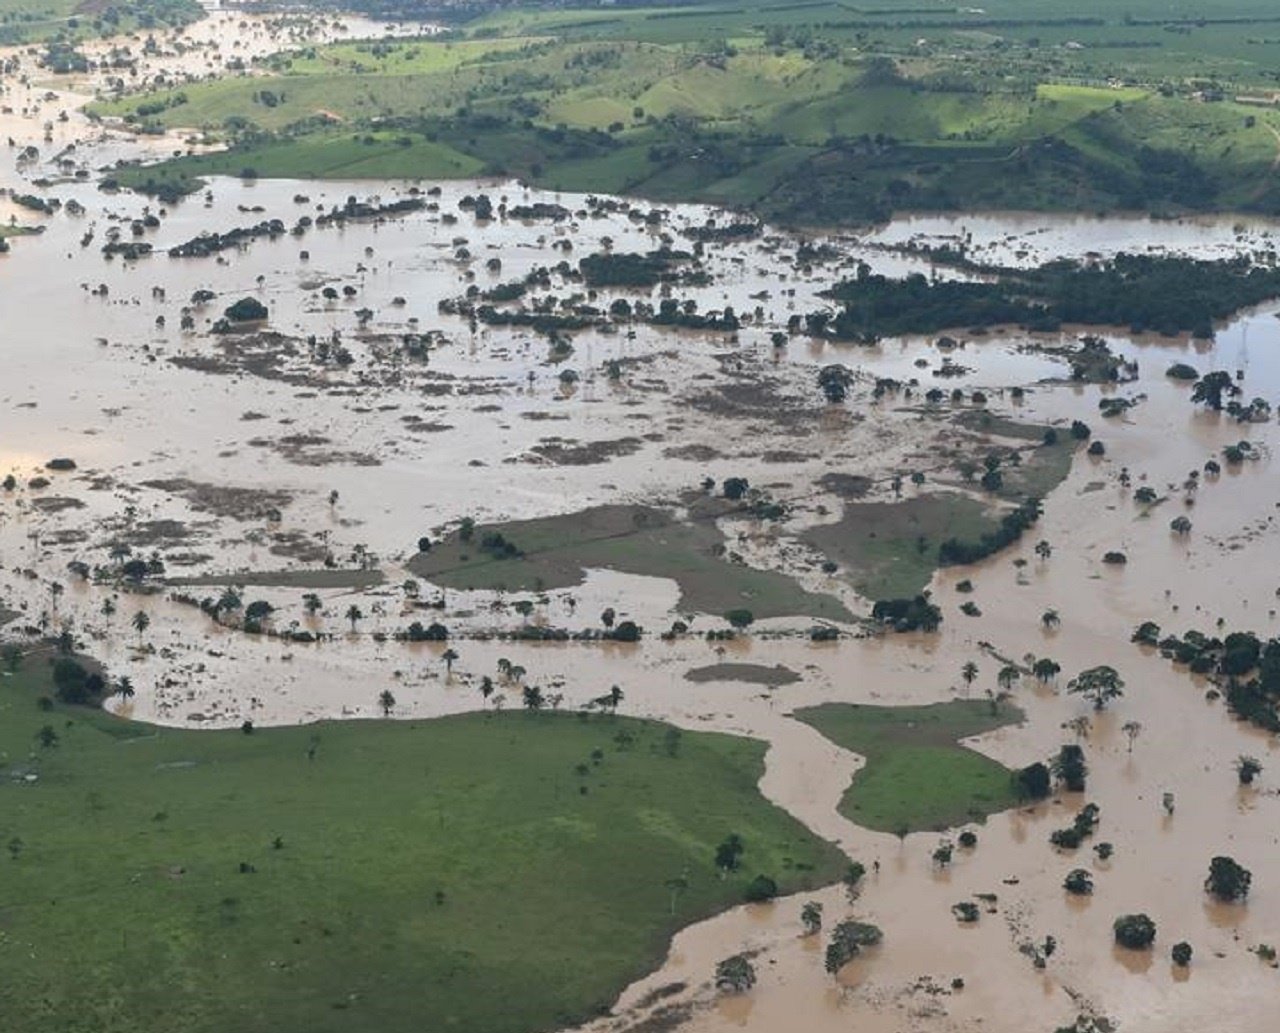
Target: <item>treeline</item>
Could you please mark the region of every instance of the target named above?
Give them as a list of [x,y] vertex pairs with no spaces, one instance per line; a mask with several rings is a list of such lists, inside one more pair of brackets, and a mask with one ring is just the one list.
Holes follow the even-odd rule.
[[976,541],[964,541],[954,537],[944,540],[938,548],[938,561],[940,566],[951,566],[975,563],[996,553],[1019,540],[1023,534],[1037,522],[1042,512],[1041,501],[1035,497],[1029,498],[1003,516],[997,528],[984,534]]
[[955,327],[986,327],[999,324],[1019,324],[1030,330],[1055,331],[1064,323],[1128,327],[1132,332],[1155,331],[1170,335],[1190,330],[1197,337],[1212,338],[1214,322],[1280,295],[1280,268],[1255,264],[1246,256],[1214,261],[1177,257],[1121,254],[1106,262],[1087,264],[1064,259],[1030,270],[975,266],[993,278],[984,282],[931,281],[921,274],[893,280],[861,266],[856,278],[840,283],[827,294],[844,305],[837,314],[815,313],[803,318],[809,335],[870,342],[881,336],[932,332]]
[[1147,621],[1134,632],[1132,640],[1140,644],[1155,646],[1165,658],[1186,666],[1191,672],[1208,676],[1222,688],[1228,707],[1238,717],[1272,733],[1280,732],[1280,637],[1263,640],[1251,632],[1232,632],[1221,638],[1192,630],[1179,637],[1173,635],[1161,636],[1158,625]]

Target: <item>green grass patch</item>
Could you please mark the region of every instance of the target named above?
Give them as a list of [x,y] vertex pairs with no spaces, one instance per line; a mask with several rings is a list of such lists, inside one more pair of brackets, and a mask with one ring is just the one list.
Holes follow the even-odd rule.
[[894,834],[951,828],[1010,808],[1019,802],[1011,782],[1012,772],[1000,764],[958,744],[958,740],[1021,721],[1021,711],[1004,703],[996,707],[982,701],[952,701],[933,705],[894,707],[833,703],[797,710],[793,716],[816,729],[831,741],[866,758],[866,765],[858,771],[838,807],[840,813],[860,826]]
[[[625,985],[658,963],[676,929],[739,902],[750,878],[766,872],[788,893],[828,883],[838,877],[842,856],[758,794],[765,744],[729,736],[677,731],[655,722],[562,713],[488,713],[417,722],[356,721],[254,731],[193,732],[136,725],[93,710],[37,709],[37,697],[50,692],[47,663],[30,656],[16,677],[0,676],[0,948],[5,1026],[26,1033],[105,1030],[268,1033],[273,1030],[520,1033],[574,1024],[606,1007]],[[713,862],[717,843],[735,831],[746,845],[741,868],[722,879]],[[52,747],[37,744],[42,725],[59,737]]]
[[[721,614],[733,608],[749,608],[755,617],[804,616],[833,620],[851,620],[851,615],[835,597],[807,592],[788,576],[729,561],[724,554],[724,538],[711,521],[678,521],[666,511],[641,506],[600,506],[572,514],[476,527],[469,542],[456,533],[410,560],[408,566],[418,577],[451,588],[517,591],[537,591],[575,586],[583,580],[586,568],[601,568],[675,580],[680,587],[679,611]],[[482,543],[496,534],[516,546],[521,556],[500,557]]]
[[898,502],[846,502],[842,517],[836,523],[814,527],[802,533],[802,540],[838,563],[857,591],[869,600],[912,597],[927,587],[938,564],[938,546],[952,536],[970,542],[997,528],[999,517],[993,508],[958,492],[921,495]]

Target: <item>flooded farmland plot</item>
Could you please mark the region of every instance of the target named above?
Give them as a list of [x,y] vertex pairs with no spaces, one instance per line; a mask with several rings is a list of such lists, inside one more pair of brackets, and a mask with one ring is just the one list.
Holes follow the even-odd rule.
[[[319,181],[217,177],[176,204],[100,185],[117,161],[155,158],[184,144],[89,120],[79,111],[95,84],[46,74],[18,51],[3,87],[3,218],[17,229],[0,261],[0,478],[0,631],[26,648],[61,635],[129,689],[104,693],[105,711],[161,729],[259,729],[382,715],[409,722],[477,711],[592,708],[763,741],[762,796],[863,867],[861,878],[725,910],[677,932],[663,964],[629,986],[590,1030],[1049,1031],[1078,1019],[1133,1033],[1266,1028],[1280,984],[1269,945],[1280,939],[1274,734],[1231,714],[1227,676],[1161,656],[1166,636],[1278,633],[1276,425],[1262,405],[1245,419],[1193,402],[1193,381],[1220,370],[1242,399],[1280,400],[1280,305],[1270,300],[1221,322],[1211,340],[1100,327],[952,329],[855,343],[806,332],[805,316],[837,308],[831,289],[861,275],[981,278],[927,250],[961,241],[969,258],[1008,267],[1132,251],[1215,259],[1273,253],[1279,227],[1259,221],[1010,216],[906,217],[868,233],[792,233],[725,209],[535,190],[514,181]],[[1020,771],[1074,745],[1087,756],[1087,788],[963,809],[958,825],[873,831],[857,814],[873,805],[875,754],[850,748],[796,712],[824,705],[896,707],[950,703],[1008,718],[989,730],[915,742],[921,780],[948,777],[930,748]],[[1220,902],[1203,889],[1212,856],[1231,855],[1255,876],[1246,902]],[[854,917],[884,932],[844,964],[824,965],[830,931]],[[1096,705],[1068,688],[1083,671],[1106,666],[1119,673],[1124,694]],[[1115,945],[1115,919],[1145,912],[1160,930],[1152,951]],[[717,963],[745,952],[756,976],[745,994],[716,988]],[[216,72],[210,49],[157,59],[146,75]],[[1115,378],[1078,374],[1086,335],[1123,368]],[[1090,803],[1099,809],[1092,837],[1072,847],[1049,842]],[[252,20],[236,52],[280,50],[288,36]],[[895,600],[937,607],[924,628],[875,604]],[[1031,509],[1026,525],[972,559],[945,544],[993,540]],[[822,931],[806,933],[801,908],[822,904]],[[1190,967],[1169,961],[1176,942],[1194,945]],[[1237,777],[1242,754],[1262,764],[1256,780]],[[1062,888],[1078,868],[1092,892]]]

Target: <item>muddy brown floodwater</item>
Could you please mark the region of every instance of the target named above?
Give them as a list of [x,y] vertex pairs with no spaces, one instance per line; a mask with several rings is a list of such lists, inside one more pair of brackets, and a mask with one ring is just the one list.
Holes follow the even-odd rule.
[[[1048,1031],[1084,1012],[1110,1017],[1127,1033],[1271,1028],[1280,976],[1249,950],[1280,939],[1274,742],[1237,723],[1192,679],[1128,642],[1134,625],[1152,619],[1169,631],[1225,625],[1273,634],[1278,587],[1274,423],[1243,425],[1196,409],[1164,372],[1172,361],[1241,373],[1246,398],[1280,396],[1280,325],[1274,303],[1240,316],[1211,343],[1106,335],[1114,348],[1140,363],[1139,380],[1116,388],[1050,383],[1066,370],[1014,332],[969,339],[956,356],[971,372],[948,385],[988,391],[993,408],[1033,423],[1090,422],[1107,457],[1077,456],[1032,536],[982,565],[938,573],[930,585],[947,618],[938,635],[809,642],[806,619],[773,618],[736,641],[522,644],[475,637],[521,625],[510,600],[535,601],[532,622],[582,629],[608,606],[654,632],[672,623],[679,592],[669,580],[591,569],[580,586],[546,593],[443,592],[458,659],[449,675],[437,644],[405,645],[376,636],[437,612],[412,609],[402,586],[417,542],[471,516],[481,521],[545,517],[594,505],[675,499],[706,477],[745,476],[791,505],[787,524],[722,521],[727,548],[865,613],[869,606],[798,543],[799,530],[840,518],[839,475],[869,478],[868,499],[885,501],[893,473],[925,467],[949,431],[897,401],[870,402],[871,377],[927,378],[942,356],[926,338],[847,349],[795,339],[775,351],[768,335],[860,259],[895,274],[928,265],[885,247],[966,238],[978,256],[1009,262],[1147,248],[1214,256],[1272,248],[1278,227],[1254,220],[1077,219],[1007,215],[905,218],[862,238],[830,236],[841,258],[806,272],[791,262],[799,241],[781,232],[707,250],[712,283],[676,295],[759,315],[737,335],[583,331],[558,363],[544,340],[522,331],[477,328],[438,312],[438,302],[599,250],[645,251],[720,212],[675,205],[655,228],[618,211],[591,218],[585,197],[539,193],[510,182],[441,184],[437,210],[265,239],[203,259],[170,258],[163,251],[198,234],[279,218],[286,224],[357,197],[406,198],[415,184],[225,180],[171,209],[66,174],[174,150],[180,137],[139,139],[78,113],[94,82],[50,81],[19,54],[30,84],[5,80],[0,132],[15,139],[0,184],[84,206],[38,218],[4,200],[1,216],[46,227],[0,256],[5,377],[0,389],[0,470],[20,483],[0,498],[1,601],[23,626],[72,624],[92,652],[138,688],[125,710],[137,719],[180,726],[284,723],[376,714],[376,692],[394,684],[400,718],[479,708],[479,680],[505,656],[572,707],[620,685],[629,712],[768,741],[763,793],[874,870],[853,902],[837,887],[820,892],[828,926],[848,914],[879,923],[886,940],[834,979],[823,971],[819,939],[801,937],[798,898],[738,909],[682,931],[663,967],[628,990],[599,1028],[779,1031]],[[996,654],[1056,658],[1066,679],[1088,665],[1113,664],[1128,682],[1127,695],[1092,723],[1088,794],[991,817],[946,871],[929,860],[939,835],[884,836],[852,825],[835,808],[860,760],[788,716],[795,707],[829,701],[927,703],[961,694],[960,666],[978,662],[977,692],[995,684]],[[117,543],[160,556],[191,596],[216,595],[235,572],[255,572],[245,596],[276,605],[275,624],[324,633],[317,645],[240,634],[162,593],[136,596],[74,578],[67,562],[109,565]],[[1013,693],[1027,720],[973,744],[1011,767],[1043,758],[1074,736],[1062,726],[1087,712],[1079,701],[1027,679]],[[1202,484],[1186,539],[1169,535],[1187,473],[1243,437],[1258,445],[1259,457]],[[221,14],[188,36],[223,41],[236,23],[236,54],[263,53],[306,40],[306,32]],[[1046,838],[1088,799],[1102,808],[1098,838],[1116,844],[1110,861],[1055,851]],[[563,222],[475,221],[457,202],[480,191],[515,202],[551,201],[578,213]],[[1247,907],[1211,906],[1200,888],[1211,854],[1231,853],[1256,875]],[[225,305],[245,295],[266,304],[274,337],[230,342],[209,331]],[[836,360],[866,373],[843,412],[821,411],[813,384],[817,365]],[[709,986],[716,961],[757,949],[758,986],[742,998],[718,999]],[[1151,913],[1160,931],[1152,955],[1113,949],[1111,921],[1134,910]],[[160,219],[141,236],[156,252],[136,261],[104,260],[101,245],[148,212]],[[211,74],[219,65],[207,47],[144,61],[143,70]],[[383,574],[318,577],[321,613],[308,616],[301,595],[323,556]],[[1266,769],[1256,789],[1240,789],[1231,766],[1240,753],[1259,755]],[[309,334],[347,348],[350,365],[317,363],[304,343]],[[1095,871],[1093,897],[1069,900],[1061,880],[1075,866]],[[973,926],[958,925],[949,908],[980,893],[996,896]],[[426,362],[398,352],[403,334],[437,331]],[[1042,971],[1018,949],[1049,934],[1060,946]],[[1141,398],[1120,420],[1100,417],[1100,396]],[[1190,970],[1173,970],[1167,948],[1185,938],[1196,950]],[[1144,483],[1169,499],[1146,513],[1130,496]],[[153,618],[144,640],[128,628],[139,607]],[[343,616],[354,602],[367,615],[354,635]],[[695,615],[694,632],[725,626],[718,616]],[[46,471],[52,457],[74,458],[75,471]],[[799,680],[756,677],[761,668],[794,671]],[[1123,569],[1101,564],[1107,550],[1127,553]],[[1038,616],[1052,607],[1062,626],[1045,632]],[[1131,753],[1120,726],[1142,722]],[[1054,546],[1048,561],[1031,551],[1041,536]],[[627,372],[615,382],[602,372],[616,358]],[[966,597],[980,604],[976,619],[958,612]],[[347,35],[377,30],[347,18]],[[27,143],[40,157],[14,164]]]

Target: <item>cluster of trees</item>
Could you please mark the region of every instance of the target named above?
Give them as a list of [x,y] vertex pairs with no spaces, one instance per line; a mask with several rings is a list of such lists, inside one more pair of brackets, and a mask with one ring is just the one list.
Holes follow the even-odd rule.
[[919,630],[930,632],[935,631],[942,623],[942,614],[940,608],[931,602],[927,596],[922,594],[914,597],[890,599],[877,601],[873,607],[872,618],[898,632],[905,632]]
[[593,287],[651,287],[672,277],[672,271],[675,266],[688,261],[694,257],[688,252],[680,252],[669,250],[658,250],[646,254],[604,252],[587,256],[580,260],[579,268],[586,283]]
[[920,273],[898,280],[874,273],[863,263],[854,279],[841,282],[827,293],[844,307],[833,318],[820,313],[805,322],[810,335],[865,341],[886,335],[934,332],[951,327],[1017,323],[1033,330],[1056,330],[1064,323],[1129,326],[1134,333],[1149,330],[1170,334],[1188,331],[1205,338],[1213,337],[1213,323],[1280,294],[1280,269],[1255,264],[1248,256],[1212,261],[1173,256],[1119,254],[1107,262],[1085,263],[1064,258],[1028,271],[1004,267],[982,267],[989,279],[979,282],[928,279]]
[[1229,707],[1237,716],[1271,732],[1280,732],[1280,637],[1263,640],[1251,632],[1232,632],[1221,638],[1190,629],[1180,638],[1174,635],[1160,636],[1160,627],[1153,622],[1145,622],[1133,633],[1132,640],[1141,644],[1156,646],[1165,658],[1188,667],[1191,672],[1209,676],[1225,688],[1225,697]]

